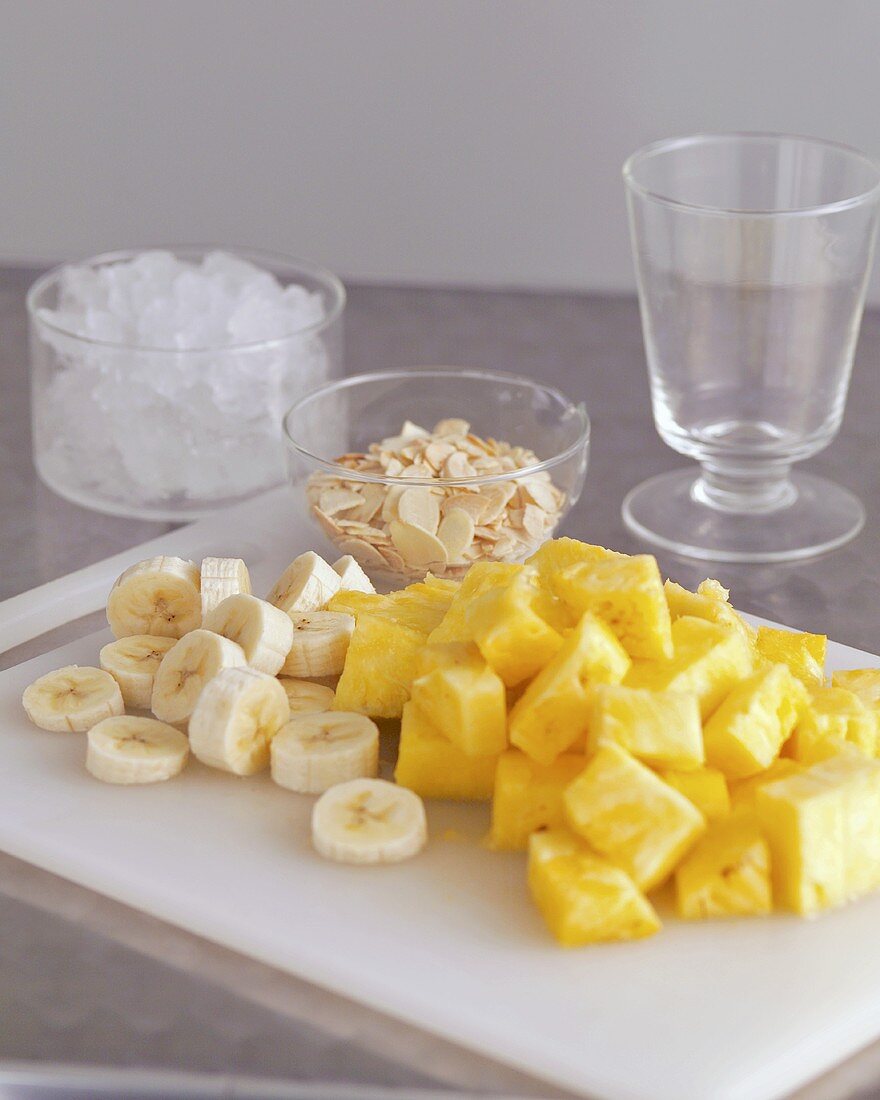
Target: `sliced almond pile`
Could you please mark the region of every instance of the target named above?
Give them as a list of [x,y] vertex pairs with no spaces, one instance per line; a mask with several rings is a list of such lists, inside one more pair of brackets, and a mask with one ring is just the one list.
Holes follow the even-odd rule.
[[[476,561],[511,561],[523,559],[555,531],[566,497],[545,471],[516,478],[515,473],[539,462],[533,451],[490,438],[485,440],[471,433],[468,422],[453,417],[437,423],[431,432],[407,420],[397,435],[370,446],[367,453],[345,453],[334,461],[352,472],[351,479],[320,471],[310,477],[306,491],[310,506],[322,529],[341,551],[352,556],[369,572],[421,577],[427,570],[439,576],[460,577]],[[448,480],[481,479],[510,474],[509,481],[450,485]],[[401,479],[402,484],[388,485],[362,480],[360,475]],[[437,483],[405,485],[406,478]]]

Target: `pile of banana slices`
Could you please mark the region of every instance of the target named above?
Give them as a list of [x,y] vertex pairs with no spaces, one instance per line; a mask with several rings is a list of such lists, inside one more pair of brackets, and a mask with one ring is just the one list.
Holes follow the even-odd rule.
[[201,564],[171,556],[154,557],[131,566],[116,581],[107,600],[107,617],[115,640],[100,649],[99,668],[68,666],[40,677],[25,690],[21,701],[30,720],[44,731],[87,732],[86,768],[95,778],[118,785],[164,781],[182,772],[191,753],[204,764],[239,776],[251,776],[269,767],[275,783],[297,793],[321,795],[312,812],[312,842],[325,858],[354,863],[396,862],[420,852],[428,836],[424,807],[418,795],[378,778],[379,732],[375,723],[363,715],[332,710],[333,684],[342,671],[354,625],[352,616],[323,610],[339,590],[375,591],[356,559],[346,556],[331,565],[311,551],[292,561],[264,600],[253,595],[248,569],[241,559],[208,557]]

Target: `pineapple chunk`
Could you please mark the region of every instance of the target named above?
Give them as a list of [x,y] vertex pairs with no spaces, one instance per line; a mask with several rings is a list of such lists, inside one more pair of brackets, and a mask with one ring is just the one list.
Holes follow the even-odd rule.
[[759,773],[747,779],[736,781],[730,785],[730,796],[731,804],[734,809],[745,808],[754,809],[756,793],[761,787],[778,780],[803,771],[802,765],[788,757],[782,756],[774,761],[767,770]]
[[815,764],[799,774],[764,785],[755,794],[755,806],[771,852],[774,898],[779,905],[805,915],[840,905],[880,886],[880,763],[849,751]]
[[548,766],[541,766],[520,751],[510,750],[498,757],[492,809],[492,822],[489,843],[494,850],[526,850],[531,832],[564,825],[563,792],[569,784],[585,767],[585,758],[579,754],[565,753],[559,756]]
[[827,639],[824,635],[794,632],[763,626],[759,626],[757,634],[757,649],[760,655],[772,662],[787,664],[791,672],[809,688],[818,687],[824,685],[824,668]]
[[747,678],[734,688],[706,723],[704,733],[706,756],[709,764],[735,779],[747,778],[769,767],[794,729],[807,703],[807,693],[802,683],[796,679],[785,664],[773,664]]
[[547,623],[533,607],[535,593],[528,575],[520,574],[507,588],[494,588],[477,598],[467,609],[466,616],[471,635],[488,664],[497,672],[507,686],[512,687],[532,677],[546,665],[562,646],[562,636]]
[[410,686],[416,674],[420,654],[425,644],[425,633],[375,614],[362,612],[358,616],[347,654],[344,669],[337,686],[332,709],[385,718],[400,717],[403,707],[409,696]]
[[688,856],[680,863],[675,873],[676,907],[678,915],[684,919],[701,919],[726,916],[769,914],[772,910],[772,893],[769,847],[753,814],[745,810],[712,825]]
[[565,791],[563,801],[568,825],[596,850],[624,868],[640,888],[647,891],[662,883],[705,829],[705,819],[691,802],[617,744],[610,742],[601,745],[583,772]]
[[691,801],[709,822],[725,818],[730,812],[731,804],[726,778],[720,771],[710,768],[700,768],[692,771],[664,770],[660,771],[661,778]]
[[576,628],[570,632],[558,652],[528,686],[511,710],[509,722],[510,741],[540,763],[548,765],[560,754],[582,739],[587,730],[590,709],[589,690],[591,683],[620,683],[630,664],[629,658],[612,632],[602,621],[586,613]]
[[467,623],[467,608],[480,596],[496,588],[507,587],[523,570],[523,566],[513,563],[479,562],[470,567],[458,588],[442,621],[430,634],[429,643],[466,642],[471,640],[471,633]]
[[786,746],[786,754],[803,764],[812,764],[837,754],[849,743],[867,756],[872,757],[876,755],[878,731],[876,713],[869,709],[858,695],[842,687],[823,687],[813,691],[809,706],[803,714],[791,739]]
[[735,685],[752,671],[752,657],[748,646],[741,636],[720,625],[686,615],[672,624],[674,655],[670,661],[635,661],[624,682],[626,686],[696,695],[700,701],[701,718],[705,721]]
[[673,651],[670,614],[656,560],[650,555],[601,559],[570,567],[555,575],[552,580],[553,590],[579,615],[589,611],[607,623],[631,657],[648,659],[671,658]]
[[505,686],[500,678],[486,663],[478,652],[470,658],[446,667],[438,667],[412,682],[411,698],[423,714],[430,715],[433,723],[448,739],[468,756],[496,756],[507,747],[507,718]]
[[566,537],[560,537],[546,542],[530,557],[526,559],[526,565],[534,568],[537,572],[541,585],[552,591],[553,577],[574,565],[612,559],[620,559],[626,556],[614,551]]
[[599,856],[564,829],[534,833],[529,843],[528,882],[531,893],[550,930],[560,944],[567,947],[581,946],[592,943],[635,939],[648,936],[659,930],[660,922],[654,909],[625,872]]
[[691,616],[720,624],[740,633],[750,646],[754,648],[756,641],[756,631],[728,602],[729,593],[716,581],[708,579],[701,582],[696,592],[692,592],[670,580],[665,581],[664,589],[673,621],[684,616]]
[[398,784],[412,790],[424,798],[463,801],[485,801],[492,798],[497,757],[469,757],[444,737],[414,703],[408,702],[403,709],[398,757],[395,772],[395,779]]
[[481,659],[479,651],[475,644],[471,642],[446,642],[444,643],[431,643],[425,646],[421,652],[418,662],[417,669],[418,676],[423,676],[437,669],[468,665],[475,659]]
[[654,767],[665,767],[682,770],[699,768],[704,762],[703,736],[697,696],[666,692],[656,692],[619,686],[599,686],[592,690],[588,748],[594,750],[602,740],[612,740],[623,746],[637,758]]
[[836,671],[832,673],[832,685],[850,690],[859,697],[869,710],[874,711],[880,722],[880,669],[863,669],[861,670],[850,670]]

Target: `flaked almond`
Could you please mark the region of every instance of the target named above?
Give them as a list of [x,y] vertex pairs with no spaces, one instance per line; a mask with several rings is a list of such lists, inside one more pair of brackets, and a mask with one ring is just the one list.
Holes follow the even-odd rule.
[[466,455],[459,451],[456,451],[445,461],[442,472],[444,477],[454,479],[470,477],[474,476],[475,472]]
[[326,515],[333,516],[338,513],[347,511],[362,504],[364,500],[359,493],[345,487],[327,487],[320,493],[320,508]]
[[473,543],[475,526],[474,521],[470,514],[462,509],[456,508],[448,512],[444,517],[437,530],[437,536],[444,545],[449,559],[453,561],[460,558],[461,554]]
[[487,502],[483,495],[475,492],[471,493],[456,492],[452,495],[446,497],[441,504],[441,511],[443,516],[456,509],[460,509],[468,513],[476,524],[483,522],[483,518],[487,510]]
[[337,543],[338,548],[345,554],[350,554],[364,569],[381,569],[385,567],[385,560],[377,549],[362,539],[354,538],[345,538]]
[[466,436],[470,429],[470,424],[465,420],[458,418],[448,418],[440,421],[435,424],[432,434],[436,436]]
[[543,535],[546,524],[546,512],[534,504],[527,504],[523,510],[522,527],[531,538],[537,540]]
[[434,535],[416,526],[398,521],[392,521],[389,525],[392,542],[408,566],[426,569],[436,565],[445,566],[447,562],[447,553],[444,544]]
[[404,491],[400,497],[397,506],[397,511],[400,522],[421,528],[433,535],[437,533],[440,517],[440,510],[437,498],[428,487],[414,487]]

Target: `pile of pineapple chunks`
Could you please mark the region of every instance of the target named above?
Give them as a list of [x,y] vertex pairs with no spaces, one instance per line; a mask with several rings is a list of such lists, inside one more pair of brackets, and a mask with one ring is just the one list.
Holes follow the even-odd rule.
[[528,851],[528,888],[554,936],[564,946],[647,937],[661,926],[651,895],[671,882],[678,916],[685,919],[767,914],[775,908],[809,915],[844,903],[880,886],[880,763],[877,759],[880,670],[841,671],[825,682],[825,636],[750,626],[731,606],[721,584],[706,580],[695,593],[663,579],[653,556],[631,556],[564,538],[545,543],[525,564],[475,563],[461,583],[430,577],[390,596],[341,591],[328,607],[354,615],[356,624],[334,706],[402,723],[395,780],[428,799],[492,800],[491,848]]

